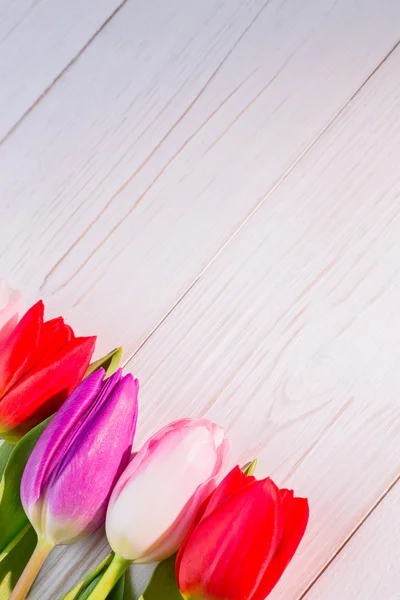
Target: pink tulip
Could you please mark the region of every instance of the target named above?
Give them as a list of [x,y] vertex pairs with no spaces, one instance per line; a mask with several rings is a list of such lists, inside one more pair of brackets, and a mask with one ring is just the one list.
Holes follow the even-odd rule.
[[5,280],[0,280],[0,342],[8,336],[17,323],[23,311],[23,298],[20,291],[9,288]]
[[121,476],[112,494],[108,508],[106,520],[106,533],[111,546],[115,553],[124,559],[141,563],[145,563],[162,560],[176,552],[195,520],[204,501],[213,491],[218,483],[229,452],[229,444],[222,429],[210,421],[203,419],[196,420],[182,419],[167,426],[151,437],[136,455]]

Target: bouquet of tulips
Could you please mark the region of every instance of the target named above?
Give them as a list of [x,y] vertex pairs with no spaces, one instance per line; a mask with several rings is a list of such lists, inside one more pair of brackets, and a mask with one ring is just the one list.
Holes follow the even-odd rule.
[[[21,293],[9,289],[3,281],[0,285],[0,436],[4,441],[0,450],[0,599],[22,600],[26,597],[44,561],[55,546],[74,543],[87,537],[104,524],[111,552],[97,567],[64,596],[64,600],[102,600],[120,597],[126,583],[125,573],[131,563],[159,563],[141,600],[264,600],[272,590],[293,556],[304,534],[308,519],[307,499],[295,497],[293,491],[278,488],[270,478],[257,480],[254,475],[256,460],[241,469],[238,465],[226,473],[229,456],[229,443],[221,427],[205,419],[183,419],[173,422],[156,433],[137,451],[132,451],[138,415],[138,381],[118,367],[121,348],[90,365],[95,343],[95,337],[78,338],[62,318],[44,321],[44,305],[40,301],[23,314]],[[19,577],[16,583],[2,567],[8,560]]]

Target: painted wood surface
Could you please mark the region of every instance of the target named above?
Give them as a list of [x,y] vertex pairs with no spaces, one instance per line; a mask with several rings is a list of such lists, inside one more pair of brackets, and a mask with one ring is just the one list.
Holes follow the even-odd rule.
[[394,74],[400,67],[400,49],[391,56],[326,133],[257,212],[129,364],[142,383],[141,434],[146,434],[166,420],[182,414],[206,416],[225,424],[233,441],[234,461],[244,462],[258,455],[260,472],[311,497],[312,517],[306,541],[290,571],[271,595],[271,599],[297,598],[327,562],[399,472],[400,418],[399,391],[400,303],[400,180],[398,168],[400,94]]
[[289,1],[182,2],[128,2],[102,31],[0,149],[1,176],[0,191],[5,207],[0,233],[4,246],[11,249],[0,257],[0,271],[34,298],[43,296],[51,314],[64,312],[79,331],[99,333],[99,354],[122,342],[129,357],[138,348],[255,208],[286,173],[397,42],[400,5],[391,1],[358,2],[325,0]]
[[[259,456],[259,471],[311,498],[312,519],[305,543],[270,599],[299,599],[399,472],[399,420],[400,274],[399,87],[400,49],[384,61],[400,37],[400,4],[390,1],[281,1],[129,2],[124,5],[0,146],[1,274],[25,291],[30,299],[43,296],[51,314],[63,313],[80,332],[99,334],[98,354],[122,342],[128,366],[142,381],[140,427],[136,445],[163,423],[183,415],[206,415],[225,425],[234,443],[233,462]],[[57,598],[107,551],[100,534],[78,546],[57,549],[40,576],[31,599]],[[141,567],[136,590],[138,595],[149,570]],[[369,598],[369,588],[357,589],[360,598]]]
[[0,143],[17,125],[28,111],[46,94],[57,79],[78,57],[106,22],[120,6],[123,0],[91,0],[83,2],[79,0],[68,0],[68,11],[65,3],[61,0],[2,0],[0,4]]
[[358,532],[336,558],[334,562],[325,572],[307,595],[307,600],[363,600],[375,598],[382,600],[400,600],[400,572],[399,568],[400,560],[400,485],[397,486],[390,492]]

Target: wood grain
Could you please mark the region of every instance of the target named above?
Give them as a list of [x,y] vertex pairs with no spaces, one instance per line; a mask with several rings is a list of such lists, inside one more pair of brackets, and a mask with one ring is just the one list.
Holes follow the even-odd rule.
[[[298,554],[270,599],[296,599],[318,574],[399,472],[399,422],[400,266],[400,181],[398,169],[400,91],[395,77],[400,65],[400,52],[396,50],[307,155],[258,210],[127,366],[142,380],[140,424],[136,447],[146,436],[166,422],[183,415],[206,416],[224,425],[233,441],[233,462],[259,456],[259,476],[271,474],[280,485],[290,486],[310,499],[312,517],[308,533]],[[86,570],[92,560],[87,551],[97,541],[93,539],[77,547],[59,550],[44,570],[33,598],[38,600],[42,583],[50,597],[56,596],[58,572],[63,571],[63,591]]]
[[16,285],[21,286],[31,299],[43,296],[51,314],[63,312],[79,331],[99,334],[98,354],[122,342],[129,357],[138,348],[255,208],[333,118],[398,40],[399,5],[390,1],[356,2],[326,0],[288,1],[185,2],[178,0],[172,3],[129,1],[118,13],[0,149],[1,173],[0,190],[4,217],[0,224],[0,239],[5,250],[0,258],[0,270]]
[[306,597],[309,600],[338,600],[364,600],[368,598],[379,598],[379,600],[400,600],[400,514],[399,510],[400,498],[400,485],[397,485],[386,497],[362,527],[356,536],[352,538],[334,562],[313,587]]
[[120,5],[123,0],[92,0],[84,2],[77,0],[68,0],[68,11],[63,0],[3,0],[0,4],[0,143],[49,88],[65,69],[74,62],[86,46]]
[[[270,600],[297,599],[320,572],[399,471],[400,247],[400,183],[398,169],[400,130],[399,50],[395,50],[355,97],[351,98],[398,41],[400,6],[396,2],[288,1],[139,3],[129,0],[0,147],[1,174],[0,271],[34,298],[42,294],[52,314],[63,312],[79,331],[99,333],[99,353],[123,342],[129,366],[142,381],[140,425],[136,446],[162,424],[183,415],[204,415],[224,424],[233,442],[232,463],[258,456],[260,477],[267,474],[310,498],[312,517],[307,538]],[[55,598],[70,587],[107,549],[100,533],[81,545],[56,549],[39,578],[31,599]]]
[[311,524],[298,556],[270,598],[276,599],[298,598],[399,472],[400,414],[399,396],[400,324],[398,307],[400,302],[400,178],[397,166],[400,141],[399,110],[400,93],[394,75],[400,67],[400,51],[395,52],[315,146],[257,212],[128,365],[142,382],[141,395],[140,436],[145,436],[166,421],[183,415],[209,416],[226,427],[233,442],[233,461],[243,463],[257,455],[260,475],[271,474],[279,484],[292,487],[301,495],[308,495],[311,503]]

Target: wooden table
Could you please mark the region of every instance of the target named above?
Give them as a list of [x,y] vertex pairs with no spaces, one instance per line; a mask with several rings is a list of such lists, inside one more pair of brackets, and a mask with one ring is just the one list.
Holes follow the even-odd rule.
[[[122,343],[125,368],[140,378],[140,425],[136,445],[168,421],[183,416],[206,416],[225,426],[233,442],[232,462],[259,458],[258,473],[309,497],[312,519],[304,542],[270,600],[398,600],[400,596],[400,513],[399,509],[400,423],[400,67],[400,3],[395,0],[152,0],[144,3],[137,0],[2,0],[0,11],[0,274],[33,301],[42,296],[49,316],[63,314],[80,334],[98,334],[97,356]],[[106,552],[107,544],[98,533],[84,544],[58,549],[43,570],[31,599],[55,599]],[[149,568],[133,569],[139,595]]]

